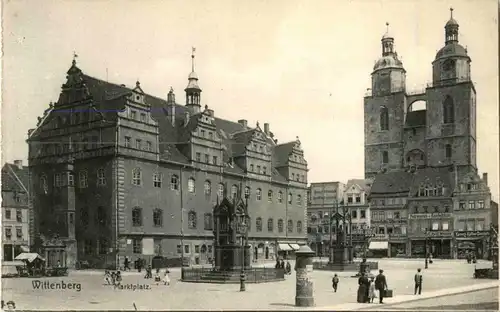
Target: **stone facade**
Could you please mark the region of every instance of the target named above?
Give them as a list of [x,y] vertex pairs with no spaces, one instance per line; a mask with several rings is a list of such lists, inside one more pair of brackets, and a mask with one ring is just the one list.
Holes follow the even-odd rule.
[[372,240],[386,242],[387,256],[403,255],[423,258],[426,253],[432,253],[435,257],[452,258],[463,257],[466,251],[474,251],[479,258],[487,257],[487,231],[492,220],[491,197],[486,174],[479,176],[476,161],[476,92],[470,76],[470,59],[465,48],[458,43],[458,24],[452,16],[445,26],[445,45],[437,54],[432,64],[433,80],[424,91],[415,92],[407,91],[404,82],[405,69],[393,48],[394,38],[387,33],[382,39],[383,56],[376,64],[372,74],[373,88],[365,97],[365,177],[375,177],[370,196],[371,223],[376,232]]
[[31,215],[30,211],[29,184],[29,172],[28,167],[24,166],[20,160],[16,160],[13,164],[6,163],[2,168],[2,248],[3,252],[2,261],[13,261],[17,255],[25,251],[29,251],[30,242],[29,237],[29,222]]
[[[312,183],[309,188],[309,197],[307,214],[308,216],[308,241],[311,248],[318,256],[323,256],[327,257],[329,252],[330,232],[330,216],[334,215],[338,211],[342,214],[344,212],[351,216],[351,223],[349,226],[347,240],[349,240],[352,232],[353,246],[357,247],[355,251],[361,250],[364,243],[364,235],[369,231],[370,223],[370,213],[367,199],[371,185],[372,180],[356,179],[350,179],[347,183],[337,182]],[[336,242],[336,221],[332,221],[331,225],[332,227],[332,243]]]
[[39,120],[36,128],[29,131],[29,158],[32,182],[35,219],[35,235],[57,235],[68,245],[76,241],[76,253],[68,255],[68,262],[87,261],[97,266],[113,266],[127,255],[133,262],[136,258],[150,259],[156,255],[171,257],[187,256],[192,263],[204,263],[213,257],[213,223],[212,210],[224,193],[231,197],[241,187],[249,196],[249,214],[252,221],[249,234],[254,259],[272,259],[277,252],[276,247],[280,241],[295,243],[305,242],[306,220],[307,163],[299,139],[279,145],[268,125],[250,127],[245,120],[234,122],[215,117],[215,112],[206,106],[202,109],[198,78],[193,68],[186,91],[186,106],[176,102],[173,90],[168,93],[166,100],[146,94],[138,81],[133,89],[106,82],[84,74],[73,61],[58,101],[50,106]]

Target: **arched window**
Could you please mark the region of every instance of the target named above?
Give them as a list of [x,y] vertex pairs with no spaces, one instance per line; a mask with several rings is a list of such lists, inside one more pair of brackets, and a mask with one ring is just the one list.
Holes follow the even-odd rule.
[[273,232],[274,222],[272,218],[269,218],[267,222],[268,233],[269,232]]
[[446,97],[443,103],[443,123],[447,124],[450,123],[454,123],[454,105],[453,100],[450,96],[446,96]]
[[153,212],[153,225],[156,227],[162,227],[163,225],[163,211],[160,209],[155,209]]
[[171,190],[179,190],[179,181],[178,176],[174,175],[172,175],[171,179],[171,183],[170,188],[171,186]]
[[139,207],[135,207],[132,211],[132,226],[142,226],[142,209]]
[[238,189],[237,185],[232,185],[231,190],[231,197],[232,199],[236,198],[238,190]]
[[211,194],[211,182],[208,180],[207,179],[204,183],[204,194],[208,196],[212,195]]
[[389,163],[389,158],[388,153],[387,151],[383,151],[382,154],[382,163],[385,164]]
[[138,186],[140,186],[142,182],[142,173],[140,168],[134,168],[132,172],[132,184]]
[[250,187],[246,186],[248,187],[245,187],[245,197],[249,197],[251,192]]
[[296,228],[297,226],[297,233],[302,233],[302,221],[297,221]]
[[189,178],[188,181],[188,192],[191,193],[195,193],[196,188],[195,187],[195,179],[193,178]]
[[297,195],[297,205],[300,206],[302,205],[302,199],[301,195]]
[[445,156],[448,160],[449,159],[452,157],[452,148],[450,144],[446,144],[445,147]]
[[293,203],[293,196],[291,192],[288,194],[288,203],[291,204]]
[[293,222],[292,220],[288,220],[287,224],[288,222],[287,227],[288,233],[292,233],[293,231]]
[[83,228],[86,228],[88,226],[89,222],[89,214],[88,207],[84,205],[80,211],[80,217],[81,223]]
[[197,215],[195,211],[189,211],[188,216],[188,227],[191,229],[196,229],[197,227]]
[[256,200],[260,201],[261,199],[262,194],[261,194],[262,192],[260,188],[259,187],[256,191]]
[[259,217],[257,218],[256,219],[256,231],[258,232],[262,232],[262,219],[263,218]]
[[223,183],[220,183],[218,186],[218,196],[222,199],[224,195],[224,191],[225,187]]
[[278,231],[279,233],[283,233],[284,229],[284,223],[282,219],[279,219],[278,222]]
[[48,184],[46,175],[42,175],[40,178],[40,186],[43,192],[46,194],[48,193]]
[[381,106],[380,111],[380,129],[383,131],[389,130],[389,116],[387,107],[383,106]]
[[105,186],[106,184],[105,170],[102,168],[101,168],[97,170],[97,185],[100,186]]
[[162,184],[162,174],[160,173],[154,173],[153,176],[153,183],[154,187],[161,188]]
[[96,222],[97,224],[102,226],[106,226],[108,222],[107,215],[104,207],[103,206],[99,206],[97,209]]
[[268,202],[272,202],[273,196],[273,192],[274,191],[270,190],[268,192]]
[[279,191],[278,194],[278,203],[282,203],[283,201],[283,195],[282,191]]

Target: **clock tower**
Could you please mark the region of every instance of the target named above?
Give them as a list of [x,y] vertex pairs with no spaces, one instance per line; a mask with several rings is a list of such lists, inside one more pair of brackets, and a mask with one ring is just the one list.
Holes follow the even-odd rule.
[[477,171],[476,160],[476,90],[471,80],[470,69],[471,59],[468,55],[466,48],[459,44],[459,25],[453,16],[453,9],[450,9],[451,15],[445,26],[445,45],[438,51],[432,64],[433,68],[433,83],[427,90],[426,140],[428,165],[433,166],[438,166],[455,164],[460,175]]
[[372,74],[372,88],[370,93],[364,99],[365,156],[365,178],[369,178],[380,172],[394,169],[398,169],[402,166],[403,156],[403,132],[405,109],[405,76],[406,72],[394,48],[394,37],[390,35],[387,22],[387,31],[381,39],[382,55],[375,63]]

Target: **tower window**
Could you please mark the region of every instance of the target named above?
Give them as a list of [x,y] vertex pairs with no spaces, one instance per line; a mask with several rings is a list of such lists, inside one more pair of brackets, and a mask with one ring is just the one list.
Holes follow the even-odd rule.
[[452,148],[450,144],[446,144],[445,147],[445,156],[448,160],[449,159],[452,157]]
[[443,104],[443,123],[447,124],[450,123],[454,123],[454,106],[453,99],[449,96],[447,96]]
[[389,118],[388,111],[387,107],[383,106],[380,109],[380,128],[382,131],[386,131],[389,130]]
[[389,162],[389,158],[388,153],[387,151],[383,151],[382,154],[382,161],[385,165],[386,164]]

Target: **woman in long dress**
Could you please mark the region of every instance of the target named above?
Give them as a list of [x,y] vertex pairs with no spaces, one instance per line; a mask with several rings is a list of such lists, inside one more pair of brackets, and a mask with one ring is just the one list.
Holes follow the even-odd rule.
[[361,276],[359,277],[358,282],[359,288],[358,286],[357,297],[357,302],[360,303],[365,303],[367,300],[367,296],[368,290],[367,286],[368,278],[366,277],[366,273],[363,272]]

